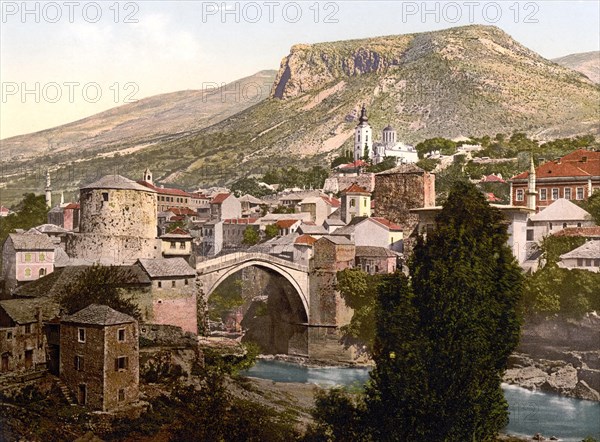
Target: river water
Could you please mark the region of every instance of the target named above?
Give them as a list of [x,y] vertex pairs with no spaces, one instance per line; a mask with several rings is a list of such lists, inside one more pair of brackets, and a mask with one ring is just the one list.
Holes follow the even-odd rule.
[[[539,392],[534,392],[518,387],[504,384],[503,388],[509,407],[510,421],[504,432],[511,435],[528,436],[540,433],[546,437],[555,436],[563,441],[578,442],[588,435],[600,440],[600,403],[575,399]],[[311,383],[325,386],[342,385],[348,386],[353,385],[360,386],[369,379],[368,368],[343,368],[339,367],[313,368],[285,362],[269,360],[258,360],[256,365],[244,373],[248,376],[282,382]]]

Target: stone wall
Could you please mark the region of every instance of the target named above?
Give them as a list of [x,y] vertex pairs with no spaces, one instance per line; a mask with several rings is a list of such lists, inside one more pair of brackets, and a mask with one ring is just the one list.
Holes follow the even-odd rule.
[[[138,400],[139,390],[139,336],[137,323],[129,323],[110,326],[105,327],[105,364],[104,387],[104,410],[110,410]],[[124,369],[117,369],[116,359],[120,357],[127,357],[127,367]],[[118,341],[118,330],[125,330],[125,341]],[[119,392],[123,393],[119,398]]]
[[173,278],[166,280],[160,280],[162,287],[158,288],[158,280],[152,281],[152,310],[147,320],[152,323],[173,325],[181,327],[184,331],[196,334],[198,332],[197,327],[197,299],[195,289],[195,280],[192,276],[188,278]]
[[130,236],[124,236],[93,234],[73,234],[68,236],[66,246],[66,252],[72,258],[85,261],[91,264],[99,262],[103,264],[124,265],[132,265],[140,258],[155,259],[161,257],[160,240],[152,238],[152,239]]
[[389,220],[398,224],[403,227],[405,252],[410,252],[416,238],[419,219],[418,214],[410,213],[410,209],[435,206],[435,175],[419,170],[416,166],[412,166],[403,173],[399,167],[397,172],[383,172],[375,176],[375,186],[373,197],[375,204],[375,215]]

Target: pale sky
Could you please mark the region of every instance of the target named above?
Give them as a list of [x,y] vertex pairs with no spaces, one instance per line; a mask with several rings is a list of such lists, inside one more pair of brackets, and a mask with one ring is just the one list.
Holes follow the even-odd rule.
[[496,25],[526,46],[547,58],[600,49],[600,1],[510,1],[322,1],[258,1],[254,2],[170,1],[67,1],[43,2],[1,1],[0,44],[0,138],[33,132],[77,120],[125,103],[127,99],[138,99],[162,93],[188,89],[201,89],[205,83],[226,83],[265,69],[277,69],[293,44],[340,40],[427,31],[475,23]]

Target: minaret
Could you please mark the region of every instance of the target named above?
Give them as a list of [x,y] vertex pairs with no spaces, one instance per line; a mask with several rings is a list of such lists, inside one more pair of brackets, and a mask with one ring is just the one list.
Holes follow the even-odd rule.
[[151,172],[149,168],[145,168],[147,169],[144,172],[143,181],[150,183],[148,184],[153,184],[153,177]]
[[528,179],[527,202],[527,207],[532,210],[536,211],[536,198],[537,194],[536,187],[536,172],[533,157],[531,154],[530,161],[530,167]]
[[366,148],[369,152],[369,157],[372,157],[373,153],[372,138],[372,131],[368,121],[365,105],[363,103],[361,110],[361,114],[359,118],[359,123],[355,129],[354,150],[354,162],[362,158]]
[[50,172],[48,168],[47,170],[46,177],[45,198],[47,207],[50,208],[52,207],[51,194],[52,190],[51,185]]

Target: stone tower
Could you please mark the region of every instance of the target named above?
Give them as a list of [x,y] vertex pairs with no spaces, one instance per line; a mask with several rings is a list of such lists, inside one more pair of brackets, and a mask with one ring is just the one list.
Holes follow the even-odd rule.
[[359,118],[359,123],[355,129],[354,150],[354,161],[361,159],[364,155],[366,148],[369,153],[369,157],[372,157],[373,149],[372,131],[368,121],[365,105],[363,103],[361,110],[361,114]]
[[80,189],[80,214],[79,233],[72,236],[67,245],[67,253],[71,256],[105,264],[132,264],[139,258],[154,258],[160,253],[159,240],[156,239],[157,231],[157,200],[155,191],[119,175],[109,175]]
[[383,217],[403,227],[404,245],[405,253],[410,253],[417,234],[417,228],[419,221],[419,215],[410,212],[411,209],[435,206],[435,175],[425,171],[413,164],[404,164],[375,175],[375,185],[373,196],[375,203],[375,216]]
[[50,173],[49,169],[47,169],[46,176],[45,198],[45,201],[48,208],[52,208],[52,195],[51,197],[52,191]]

